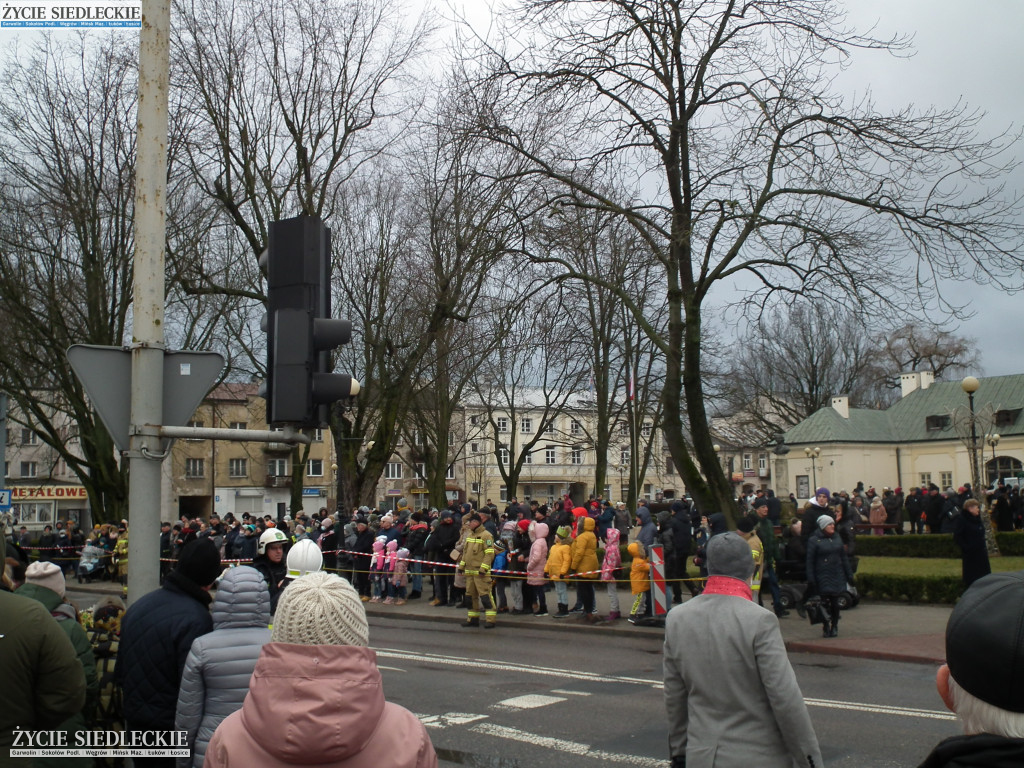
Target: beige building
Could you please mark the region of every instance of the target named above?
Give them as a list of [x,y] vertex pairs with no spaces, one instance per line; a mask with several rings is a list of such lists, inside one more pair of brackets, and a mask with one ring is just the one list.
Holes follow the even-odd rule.
[[[808,498],[816,487],[852,490],[859,481],[880,491],[884,487],[910,488],[934,483],[942,488],[960,486],[971,481],[971,410],[968,396],[960,381],[936,382],[930,371],[902,374],[902,398],[886,410],[853,409],[844,395],[833,396],[831,407],[823,408],[785,433],[785,441],[790,450],[785,456],[772,455],[778,496],[794,493],[800,499]],[[1024,374],[979,378],[973,408],[975,442],[980,484],[987,488],[1000,478],[1022,476],[1024,465]]]
[[[164,518],[186,515],[207,518],[213,511],[222,516],[228,513],[278,516],[279,505],[289,505],[292,479],[293,447],[285,443],[240,442],[223,440],[184,440],[175,441],[170,458],[163,465]],[[266,430],[265,401],[256,395],[258,385],[227,383],[216,387],[204,400],[188,425],[193,427]],[[304,510],[313,512],[327,504],[332,475],[331,468],[332,444],[328,430],[317,430],[310,448],[303,489]]]
[[[91,525],[87,492],[76,476],[54,449],[44,443],[36,429],[12,422],[20,414],[13,412],[8,416],[4,454],[4,478],[0,478],[0,487],[11,490],[11,513],[17,527],[23,525],[34,533],[59,521],[85,526]],[[62,436],[66,433],[65,444],[74,455],[81,455],[76,429],[65,419],[65,425],[61,429]],[[61,424],[61,413],[51,415],[57,424]]]

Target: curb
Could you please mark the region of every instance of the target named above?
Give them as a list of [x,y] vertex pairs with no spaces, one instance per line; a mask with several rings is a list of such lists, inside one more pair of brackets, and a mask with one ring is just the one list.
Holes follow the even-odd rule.
[[[647,635],[662,634],[662,628],[637,626],[629,624],[624,618],[610,622],[603,620],[594,624],[583,624],[576,615],[557,620],[552,617],[512,616],[500,614],[497,620],[497,630],[504,628],[526,629],[546,631],[557,631],[590,628],[603,634],[624,637],[634,637],[640,634]],[[453,624],[461,624],[466,619],[465,608],[456,610],[439,608],[437,615],[418,613],[403,613],[398,610],[392,611],[382,608],[377,604],[364,604],[367,616],[436,623]]]
[[786,641],[785,646],[788,653],[810,653],[817,654],[906,663],[912,663],[938,666],[945,663],[945,658],[934,658],[927,656],[907,654],[896,651],[890,651],[859,648],[808,641]]

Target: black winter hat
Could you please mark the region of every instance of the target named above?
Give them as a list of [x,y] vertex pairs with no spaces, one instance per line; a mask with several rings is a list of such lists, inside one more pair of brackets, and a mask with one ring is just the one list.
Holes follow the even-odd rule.
[[1024,714],[1024,571],[988,575],[977,581],[967,590],[952,612],[946,628],[946,661],[953,677],[959,686],[975,697],[1003,710]]
[[202,588],[211,585],[221,573],[221,562],[218,548],[209,537],[194,540],[186,545],[182,550],[177,563],[176,570],[179,574]]

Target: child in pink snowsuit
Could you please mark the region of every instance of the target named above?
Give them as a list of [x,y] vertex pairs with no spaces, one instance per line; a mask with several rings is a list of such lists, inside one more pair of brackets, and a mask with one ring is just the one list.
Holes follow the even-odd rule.
[[605,552],[602,563],[600,578],[606,585],[610,605],[608,617],[609,621],[617,619],[621,616],[618,596],[617,592],[618,588],[617,578],[621,564],[621,555],[619,547],[620,531],[610,526],[606,532],[606,541]]

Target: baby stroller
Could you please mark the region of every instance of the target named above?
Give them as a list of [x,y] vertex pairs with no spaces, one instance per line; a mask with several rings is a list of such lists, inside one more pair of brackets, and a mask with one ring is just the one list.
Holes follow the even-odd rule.
[[101,547],[88,544],[83,547],[79,563],[76,570],[76,576],[79,583],[90,582],[95,578],[102,578],[105,572],[104,563],[103,559],[107,552]]

